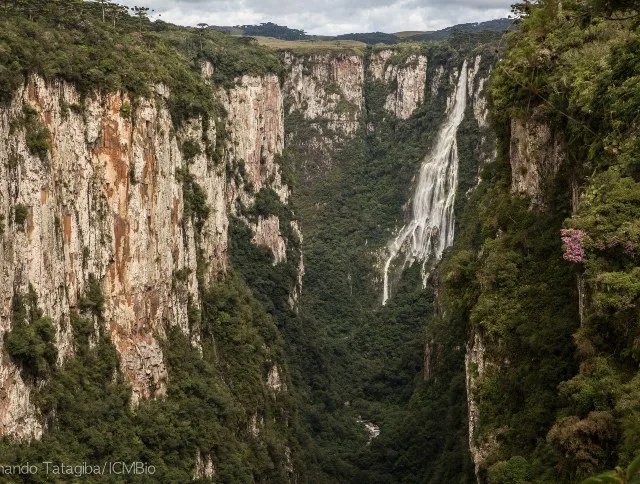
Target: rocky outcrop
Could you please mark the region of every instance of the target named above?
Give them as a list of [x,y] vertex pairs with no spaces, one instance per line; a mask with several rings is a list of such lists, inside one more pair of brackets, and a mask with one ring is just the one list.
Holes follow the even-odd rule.
[[275,157],[282,152],[284,140],[284,127],[283,96],[277,75],[268,75],[263,77],[243,76],[232,90],[219,92],[228,116],[227,129],[230,138],[228,156],[231,161],[242,166],[241,170],[246,174],[243,193],[240,186],[236,186],[239,197],[245,203],[250,202],[252,194],[265,187],[274,189],[284,203],[288,200],[289,190],[282,182],[279,165],[275,161]]
[[269,371],[267,378],[267,386],[275,393],[279,392],[286,391],[286,384],[282,380],[281,371],[278,365],[274,364]]
[[[276,157],[282,150],[284,135],[282,94],[277,76],[242,77],[232,90],[218,94],[227,112],[228,148],[221,163],[212,162],[204,153],[207,144],[215,148],[219,135],[212,121],[205,130],[200,119],[189,120],[176,132],[167,106],[168,88],[156,85],[154,99],[137,99],[135,110],[131,99],[121,92],[82,99],[73,86],[61,82],[47,83],[35,76],[0,113],[0,205],[3,227],[0,237],[0,336],[10,329],[12,295],[33,286],[43,311],[54,320],[60,362],[72,354],[69,318],[91,279],[99,280],[105,297],[104,324],[120,355],[123,372],[132,385],[132,404],[164,393],[168,376],[159,340],[167,326],[178,326],[188,334],[187,304],[199,305],[198,264],[204,262],[205,282],[227,268],[228,216],[253,203],[254,192],[263,187],[271,188],[286,202],[290,191],[282,182]],[[0,364],[0,435],[9,434],[23,438],[39,437],[42,430],[26,384],[11,361],[3,354]],[[200,236],[185,211],[182,175],[186,170],[205,193],[209,212]],[[49,131],[50,150],[42,157],[32,153],[26,143],[30,135],[25,113]],[[266,220],[254,228],[260,241],[282,259],[284,243],[274,222]],[[181,147],[187,141],[200,146],[200,152],[185,160]],[[24,226],[15,222],[16,207],[27,207],[28,215]]]
[[479,159],[478,175],[477,182],[480,183],[479,173],[484,165],[494,160],[497,155],[494,135],[489,124],[489,111],[487,93],[487,86],[492,70],[492,66],[483,70],[483,60],[481,56],[477,55],[474,60],[474,64],[470,71],[470,81],[468,87],[468,92],[474,117],[478,127],[479,132],[478,134],[477,151]]
[[210,455],[203,456],[199,449],[197,449],[196,454],[196,463],[194,475],[192,480],[203,480],[212,479],[215,474],[215,469],[212,458]]
[[487,457],[495,445],[495,441],[491,439],[482,439],[478,434],[479,417],[478,404],[475,393],[482,380],[486,370],[487,363],[485,357],[486,348],[482,337],[479,332],[475,332],[472,339],[467,345],[465,357],[466,388],[467,394],[468,423],[469,427],[469,446],[474,464],[475,468],[475,473],[480,483],[479,472]]
[[286,243],[281,234],[280,229],[280,222],[278,217],[273,215],[266,218],[260,216],[255,227],[253,242],[257,245],[262,245],[270,248],[274,257],[273,265],[275,265],[286,260]]
[[350,137],[355,134],[358,127],[364,102],[363,92],[364,80],[364,62],[362,57],[354,54],[334,54],[300,55],[286,53],[284,59],[287,72],[284,89],[290,100],[290,111],[300,110],[305,119],[317,124],[326,124],[327,128],[340,136]]
[[386,100],[384,107],[398,118],[407,119],[412,115],[416,108],[424,102],[426,80],[427,76],[427,57],[414,53],[401,63],[397,64],[390,62],[394,52],[390,50],[384,50],[371,56],[370,63],[370,71],[373,79],[380,80],[393,87]]
[[445,71],[444,66],[440,65],[435,69],[430,82],[430,90],[431,96],[437,96],[438,91],[441,86]]
[[548,126],[537,121],[535,115],[530,118],[515,118],[511,120],[510,160],[512,172],[512,191],[525,194],[531,197],[534,203],[544,202],[541,198],[542,191],[541,180],[551,180],[559,168],[564,158],[564,152],[561,142],[553,136]]
[[381,432],[380,427],[372,422],[364,420],[359,415],[356,419],[356,422],[364,426],[365,433],[366,431],[368,438],[367,446],[371,443],[371,441],[379,436]]
[[33,438],[40,438],[43,430],[42,423],[38,420],[36,407],[31,398],[30,388],[24,383],[20,375],[20,370],[9,362],[4,360],[6,357],[3,353],[0,365],[0,411],[1,426],[0,435],[11,435],[20,441]]
[[[298,312],[299,307],[298,305],[300,297],[302,293],[303,281],[303,277],[305,273],[304,256],[303,252],[300,251],[296,274],[297,277],[295,285],[289,296],[289,304],[291,308]],[[291,228],[295,237],[300,245],[301,247],[303,240],[303,235],[297,221],[291,221]]]

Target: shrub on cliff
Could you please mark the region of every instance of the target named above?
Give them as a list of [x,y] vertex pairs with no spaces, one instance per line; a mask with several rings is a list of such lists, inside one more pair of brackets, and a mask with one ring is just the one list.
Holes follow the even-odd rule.
[[85,294],[79,299],[78,306],[81,311],[85,312],[89,312],[96,316],[101,316],[104,309],[104,303],[105,301],[100,282],[91,276]]
[[57,348],[55,344],[55,329],[50,318],[42,316],[41,312],[37,309],[37,299],[33,290],[26,295],[15,293],[12,302],[12,329],[5,334],[4,347],[8,354],[16,364],[20,365],[24,375],[33,379],[39,379],[47,377],[55,366],[57,355]]
[[23,204],[17,204],[14,209],[14,216],[16,225],[23,227],[28,217],[29,211],[27,206]]

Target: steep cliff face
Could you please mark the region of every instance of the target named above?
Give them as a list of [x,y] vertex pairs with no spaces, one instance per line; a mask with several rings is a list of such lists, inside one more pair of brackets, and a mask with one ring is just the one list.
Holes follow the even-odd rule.
[[[314,324],[305,327],[305,344],[314,343],[298,361],[316,399],[323,401],[330,396],[340,404],[320,425],[319,435],[329,435],[336,426],[353,429],[348,445],[321,441],[328,454],[337,458],[346,471],[331,471],[336,481],[373,481],[383,474],[387,480],[402,480],[409,473],[421,481],[448,482],[474,474],[469,449],[465,387],[464,334],[442,336],[434,330],[424,341],[425,325],[433,325],[431,287],[425,291],[420,273],[421,259],[412,256],[411,250],[430,252],[430,247],[417,247],[407,238],[406,251],[395,260],[387,305],[381,308],[382,283],[381,270],[389,256],[388,246],[407,224],[437,238],[441,229],[432,213],[420,213],[420,219],[411,224],[422,168],[434,160],[433,152],[442,151],[440,158],[449,164],[424,182],[424,190],[437,184],[447,185],[447,193],[432,197],[437,204],[447,200],[452,213],[464,206],[477,183],[479,168],[494,159],[494,139],[487,121],[486,86],[496,56],[490,47],[458,51],[448,46],[406,46],[368,49],[363,56],[362,101],[354,134],[326,138],[334,130],[305,113],[303,101],[285,100],[285,141],[284,157],[293,162],[297,179],[292,197],[305,237],[303,249],[308,270],[300,310],[303,319],[319,325],[319,335],[312,334]],[[288,64],[301,84],[310,87],[293,92],[292,74],[285,78],[286,96],[296,97],[299,92],[308,92],[307,97],[324,96],[312,74],[312,63],[308,63],[305,76],[301,65],[312,56],[290,53]],[[344,450],[366,444],[357,440],[365,425],[378,426],[380,433],[357,459]],[[321,391],[315,390],[319,376],[316,370],[324,359],[331,359]],[[427,342],[418,356],[396,351],[399,346],[420,347]],[[446,457],[432,444],[448,441]],[[444,224],[452,235],[456,217],[450,216]],[[421,428],[420,437],[415,435],[416,421],[434,423]],[[397,470],[412,459],[411,470]],[[338,467],[333,460],[324,464],[329,470]],[[360,470],[350,475],[354,461]],[[331,55],[321,59],[331,66]],[[330,356],[349,353],[345,359]],[[459,469],[456,477],[449,470]],[[422,378],[414,378],[422,369]]]
[[[533,110],[529,118],[515,117],[509,121],[508,158],[511,180],[510,186],[512,194],[525,195],[530,202],[529,210],[537,211],[546,210],[545,206],[552,196],[550,192],[559,169],[565,161],[565,149],[559,135]],[[479,393],[489,367],[489,379],[494,378],[501,368],[509,365],[509,357],[505,357],[497,348],[501,344],[500,340],[494,339],[487,345],[483,328],[474,325],[467,348],[465,361],[469,419],[469,441],[478,480],[483,481],[487,458],[499,448],[496,436],[500,431],[483,432],[479,429],[482,416],[479,410]],[[578,299],[582,305],[584,288],[578,278]]]
[[[8,108],[0,110],[0,159],[15,161],[0,164],[0,211],[7,215],[2,240],[0,291],[3,295],[0,327],[5,334],[10,328],[11,303],[14,293],[25,293],[32,285],[43,311],[54,321],[60,363],[72,354],[69,318],[91,280],[99,280],[105,297],[104,322],[120,356],[122,369],[133,387],[132,403],[165,393],[168,374],[159,341],[167,327],[174,326],[189,334],[188,306],[200,307],[197,271],[202,268],[205,283],[226,269],[229,216],[238,212],[239,203],[250,207],[256,190],[265,187],[273,189],[284,202],[289,195],[274,157],[281,152],[284,135],[282,97],[277,76],[243,77],[234,88],[220,96],[228,114],[226,122],[230,146],[221,163],[213,163],[206,155],[206,144],[214,149],[221,136],[213,122],[204,127],[201,120],[190,120],[176,133],[165,100],[169,93],[164,86],[156,86],[157,98],[133,100],[122,94],[99,95],[81,100],[73,86],[62,82],[47,83],[34,75]],[[30,386],[23,381],[19,370],[3,353],[0,373],[3,392],[0,408],[0,434],[10,434],[21,438],[40,437],[43,428],[30,398]],[[184,171],[203,189],[210,212],[201,228],[185,211]],[[24,122],[26,105],[37,112],[37,121],[49,130],[50,150],[43,158],[32,154],[27,145],[30,133]],[[276,254],[281,254],[285,244],[277,224],[267,218],[254,225],[256,242],[267,246]],[[17,223],[14,214],[24,206],[29,212],[23,228]],[[185,156],[184,143],[200,148]],[[176,274],[188,274],[183,282],[177,281]],[[196,347],[198,337],[194,332],[192,339]]]
[[402,63],[393,63],[394,52],[388,49],[371,55],[369,69],[373,79],[383,81],[391,87],[391,91],[387,96],[384,107],[400,119],[408,119],[419,105],[424,102],[426,78],[427,76],[427,59],[424,55],[416,54],[411,54]]
[[311,121],[321,133],[328,137],[332,134],[324,132],[322,124],[340,137],[349,137],[354,135],[358,127],[363,103],[364,63],[362,57],[354,54],[332,54],[298,55],[287,52],[284,57],[287,74],[284,88],[290,100],[289,112],[296,109],[301,111],[305,120]]
[[[446,248],[453,244],[455,228],[454,208],[459,187],[458,179],[461,163],[473,169],[469,182],[474,186],[479,168],[491,159],[493,138],[488,132],[485,94],[484,89],[490,67],[482,64],[482,57],[478,54],[472,62],[465,60],[459,71],[455,70],[449,73],[448,84],[444,84],[449,92],[446,98],[444,117],[431,148],[424,156],[410,204],[411,212],[409,220],[388,244],[388,255],[383,267],[383,291],[382,300],[385,305],[391,293],[391,281],[398,278],[404,268],[416,262],[421,263],[424,284]],[[466,130],[473,130],[474,153],[465,152],[460,160],[458,144],[458,130],[467,116]],[[414,98],[409,104],[395,103],[394,107],[409,116],[416,107]],[[424,96],[426,72],[420,71],[418,83]],[[398,102],[401,98],[402,88],[398,83],[398,89],[391,93]],[[437,83],[441,84],[440,70],[436,69],[432,74]],[[400,268],[394,268],[396,258],[402,261]],[[400,68],[394,68],[385,72],[398,73]],[[385,109],[389,109],[389,96],[385,104]],[[407,62],[416,57],[412,55]],[[416,89],[407,89],[415,93]]]
[[[635,290],[638,271],[638,178],[637,149],[638,63],[634,53],[638,45],[637,23],[609,22],[624,15],[597,5],[547,1],[539,3],[522,17],[521,28],[508,35],[507,48],[491,79],[492,121],[498,136],[498,157],[492,168],[485,171],[474,204],[467,215],[481,226],[466,242],[462,241],[445,260],[455,298],[462,301],[463,321],[471,331],[466,360],[470,442],[478,482],[501,483],[514,479],[530,482],[576,483],[613,467],[626,468],[638,453],[638,365],[633,353],[637,343],[638,294]],[[582,15],[591,21],[588,30],[572,21]]]
[[[244,163],[244,170],[247,176],[246,182],[251,184],[252,190],[256,192],[265,187],[274,189],[284,203],[288,199],[289,189],[282,184],[279,166],[275,162],[275,157],[282,152],[284,137],[283,96],[277,75],[261,77],[243,76],[236,87],[219,95],[223,98],[223,104],[228,114],[228,130],[230,138],[229,151],[230,159],[236,163]],[[245,197],[252,191],[245,190]]]
[[535,114],[529,119],[513,118],[511,123],[510,161],[512,174],[512,191],[529,195],[534,202],[540,203],[543,192],[542,182],[553,178],[560,166],[564,157],[564,153],[561,142],[552,133],[550,128],[545,124],[535,120]]

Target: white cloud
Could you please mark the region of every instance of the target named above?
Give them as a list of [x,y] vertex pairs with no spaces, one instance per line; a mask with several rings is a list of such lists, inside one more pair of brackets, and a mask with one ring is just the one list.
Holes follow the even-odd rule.
[[214,25],[231,25],[254,24],[269,21],[295,28],[302,29],[312,34],[334,35],[343,33],[376,31],[391,32],[406,30],[435,30],[461,23],[484,21],[508,16],[511,0],[261,0],[257,1],[241,0],[232,1],[222,0],[120,0],[128,6],[143,4],[155,10],[153,17],[181,25],[194,25],[204,22]]

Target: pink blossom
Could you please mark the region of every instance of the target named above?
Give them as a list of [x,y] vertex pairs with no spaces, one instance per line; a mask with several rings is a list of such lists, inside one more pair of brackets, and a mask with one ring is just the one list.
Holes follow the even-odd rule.
[[561,236],[563,244],[563,258],[568,261],[576,263],[582,262],[584,257],[584,239],[585,235],[584,231],[576,229],[561,229]]
[[634,253],[636,249],[636,248],[633,242],[629,241],[628,241],[625,248],[625,252],[628,256],[632,256]]

